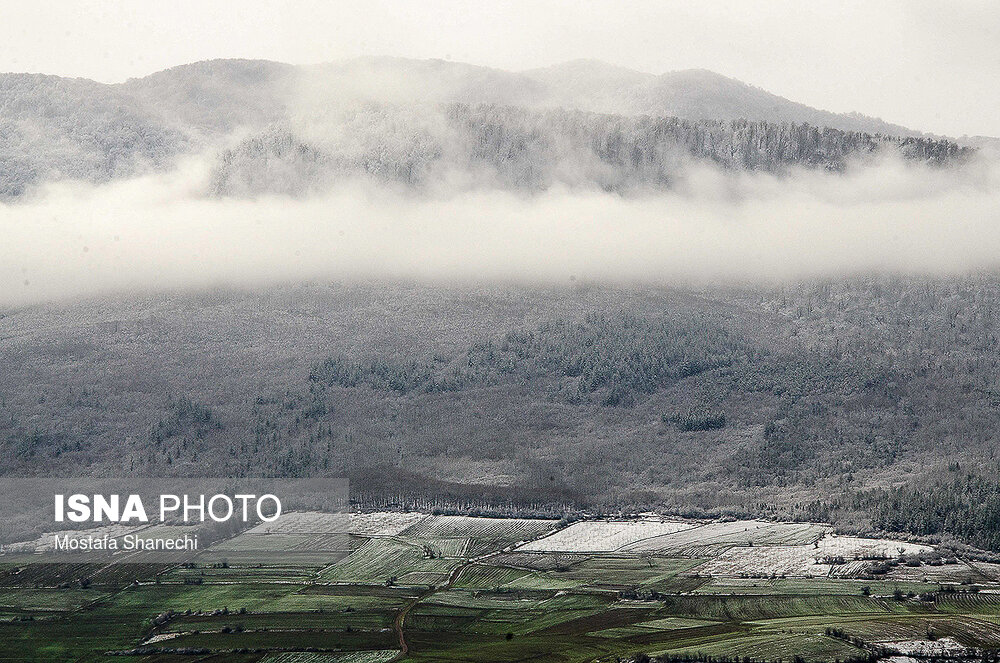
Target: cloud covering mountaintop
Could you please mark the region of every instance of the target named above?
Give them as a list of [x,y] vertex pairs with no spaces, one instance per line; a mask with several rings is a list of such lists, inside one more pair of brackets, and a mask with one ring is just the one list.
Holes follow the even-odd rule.
[[[372,117],[371,108],[408,109],[399,121],[399,132],[411,132],[401,140],[419,143],[421,129],[435,135],[443,120],[438,115],[442,105],[517,107],[542,114],[556,109],[625,116],[675,117],[691,121],[712,120],[807,124],[851,132],[915,138],[917,132],[862,115],[829,113],[789,101],[732,79],[698,69],[655,76],[593,61],[574,61],[551,67],[516,73],[455,62],[378,57],[301,67],[260,60],[214,60],[179,66],[120,84],[107,85],[87,80],[28,74],[0,74],[0,198],[19,198],[41,184],[62,179],[77,179],[97,183],[170,168],[182,154],[216,152],[252,135],[270,135],[277,125],[314,150],[325,151],[322,144],[360,117]],[[375,146],[375,159],[396,148]]]
[[875,270],[945,273],[994,268],[1000,251],[1000,170],[984,149],[976,151],[947,140],[912,135],[869,118],[825,114],[702,70],[654,76],[584,60],[522,74],[436,60],[367,59],[303,67],[249,60],[203,61],[115,85],[29,74],[0,74],[0,307],[128,290],[262,284],[318,278],[465,279],[551,281],[793,278]]

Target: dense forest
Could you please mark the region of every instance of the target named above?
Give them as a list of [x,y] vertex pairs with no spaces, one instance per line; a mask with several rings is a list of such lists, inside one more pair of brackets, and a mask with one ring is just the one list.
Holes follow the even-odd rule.
[[525,72],[509,72],[459,63],[388,58],[365,58],[310,67],[255,60],[214,60],[180,66],[117,84],[34,74],[0,73],[0,200],[16,200],[37,193],[45,184],[65,180],[95,183],[172,170],[186,157],[218,161],[214,189],[232,195],[307,192],[343,176],[370,176],[380,181],[426,184],[443,169],[461,175],[459,183],[538,189],[558,183],[595,186],[617,191],[667,186],[677,177],[678,160],[703,159],[726,167],[780,172],[792,165],[840,170],[847,158],[887,146],[919,161],[944,163],[964,154],[965,149],[871,117],[823,112],[705,70],[674,72],[656,76],[585,61]]
[[[104,301],[7,311],[1,320],[4,360],[0,369],[0,446],[7,474],[129,473],[135,475],[342,475],[352,477],[356,498],[403,504],[419,500],[475,504],[516,504],[524,508],[622,510],[653,508],[685,514],[748,515],[823,519],[858,531],[900,531],[941,538],[953,536],[995,550],[999,497],[995,435],[1000,426],[999,280],[993,277],[941,278],[858,277],[781,286],[700,289],[632,288],[582,284],[564,287],[441,286],[310,284],[250,294],[179,295],[157,303]],[[47,325],[53,314],[71,324]]]
[[878,135],[797,124],[779,124],[760,121],[683,120],[675,117],[621,116],[561,110],[533,111],[513,107],[457,104],[418,111],[370,104],[338,115],[324,131],[311,127],[312,140],[299,139],[291,129],[278,127],[248,138],[222,154],[213,176],[212,191],[226,195],[299,194],[324,190],[339,181],[360,177],[422,189],[448,186],[498,186],[516,190],[539,191],[555,186],[588,187],[621,193],[669,188],[684,177],[684,167],[692,162],[709,164],[731,171],[760,171],[782,175],[797,167],[841,172],[852,162],[881,153],[893,153],[914,162],[939,166],[961,163],[974,152],[946,140]]

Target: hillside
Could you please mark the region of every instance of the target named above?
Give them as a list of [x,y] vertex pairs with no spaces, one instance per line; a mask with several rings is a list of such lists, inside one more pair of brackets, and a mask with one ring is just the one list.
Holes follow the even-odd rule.
[[971,157],[973,151],[947,141],[908,137],[891,137],[798,124],[711,120],[691,121],[669,118],[611,115],[562,110],[533,111],[506,106],[453,104],[428,112],[412,113],[392,106],[370,106],[349,110],[303,132],[314,137],[302,139],[291,129],[278,126],[249,137],[222,153],[213,172],[212,191],[229,196],[294,195],[327,189],[339,181],[362,178],[429,191],[446,186],[500,188],[523,191],[542,191],[558,186],[624,193],[670,189],[685,178],[688,164],[703,164],[730,172],[755,171],[784,175],[796,168],[841,172],[850,164],[891,154],[917,163],[939,167],[959,164]]
[[784,98],[734,79],[703,69],[683,70],[654,75],[611,66],[598,61],[578,60],[551,67],[524,72],[528,77],[546,85],[552,103],[559,106],[630,115],[641,114],[678,117],[690,120],[746,120],[776,123],[803,123],[845,131],[902,136],[921,136],[920,132],[857,113],[839,114],[813,108]]
[[339,284],[321,282],[254,293],[228,292],[8,309],[0,323],[0,447],[7,474],[343,475],[353,477],[356,495],[384,500],[425,498],[637,509],[646,507],[694,513],[821,518],[848,528],[902,530],[939,536],[950,534],[983,546],[999,548],[992,508],[999,496],[993,435],[997,427],[997,320],[1000,280],[982,279],[852,279],[773,288],[699,290],[601,287],[416,286],[403,283]]
[[[882,136],[916,138],[917,132],[859,115],[838,115],[810,108],[707,71],[684,71],[655,76],[586,61],[518,73],[446,61],[363,58],[339,63],[297,67],[269,61],[215,60],[180,66],[113,86],[87,80],[23,74],[0,74],[0,198],[15,199],[52,180],[76,179],[94,183],[169,169],[185,154],[208,154],[210,158],[245,138],[280,126],[311,145],[314,138],[351,133],[360,107],[365,114],[374,108],[396,109],[405,128],[408,116],[433,134],[439,127],[440,108],[469,107],[513,108],[537,116],[575,112],[616,114],[624,124],[649,124],[643,117],[678,118],[690,123],[733,122],[767,123],[771,131],[786,131],[785,124],[813,126],[866,135],[860,140],[882,142]],[[581,124],[577,142],[602,140]],[[386,128],[389,121],[361,128],[364,133]],[[561,139],[544,135],[552,127],[536,126],[543,139]],[[771,154],[759,160],[785,160],[785,155]],[[394,163],[394,170],[410,168],[407,163]]]

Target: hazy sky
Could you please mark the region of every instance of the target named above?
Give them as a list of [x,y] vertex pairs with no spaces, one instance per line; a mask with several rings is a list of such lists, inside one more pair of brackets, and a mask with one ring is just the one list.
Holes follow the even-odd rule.
[[888,1],[724,0],[663,1],[527,0],[485,2],[354,0],[171,0],[0,0],[0,71],[25,71],[81,76],[112,82],[192,61],[221,57],[265,58],[295,63],[326,61],[362,55],[391,55],[458,60],[510,69],[530,68],[582,57],[594,58],[655,73],[690,67],[707,68],[748,82],[797,101],[834,111],[859,111],[922,130],[954,135],[975,134],[1000,135],[1000,4],[991,0],[892,0]]

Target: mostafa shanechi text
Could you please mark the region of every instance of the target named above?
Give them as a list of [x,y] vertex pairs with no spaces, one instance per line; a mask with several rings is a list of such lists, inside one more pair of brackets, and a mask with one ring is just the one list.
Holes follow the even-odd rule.
[[124,551],[129,552],[152,551],[198,551],[198,535],[185,535],[173,538],[146,538],[130,534],[120,538],[115,538],[108,535],[98,536],[89,535],[81,536],[73,536],[69,534],[53,535],[53,547],[54,551],[75,552],[83,552]]

